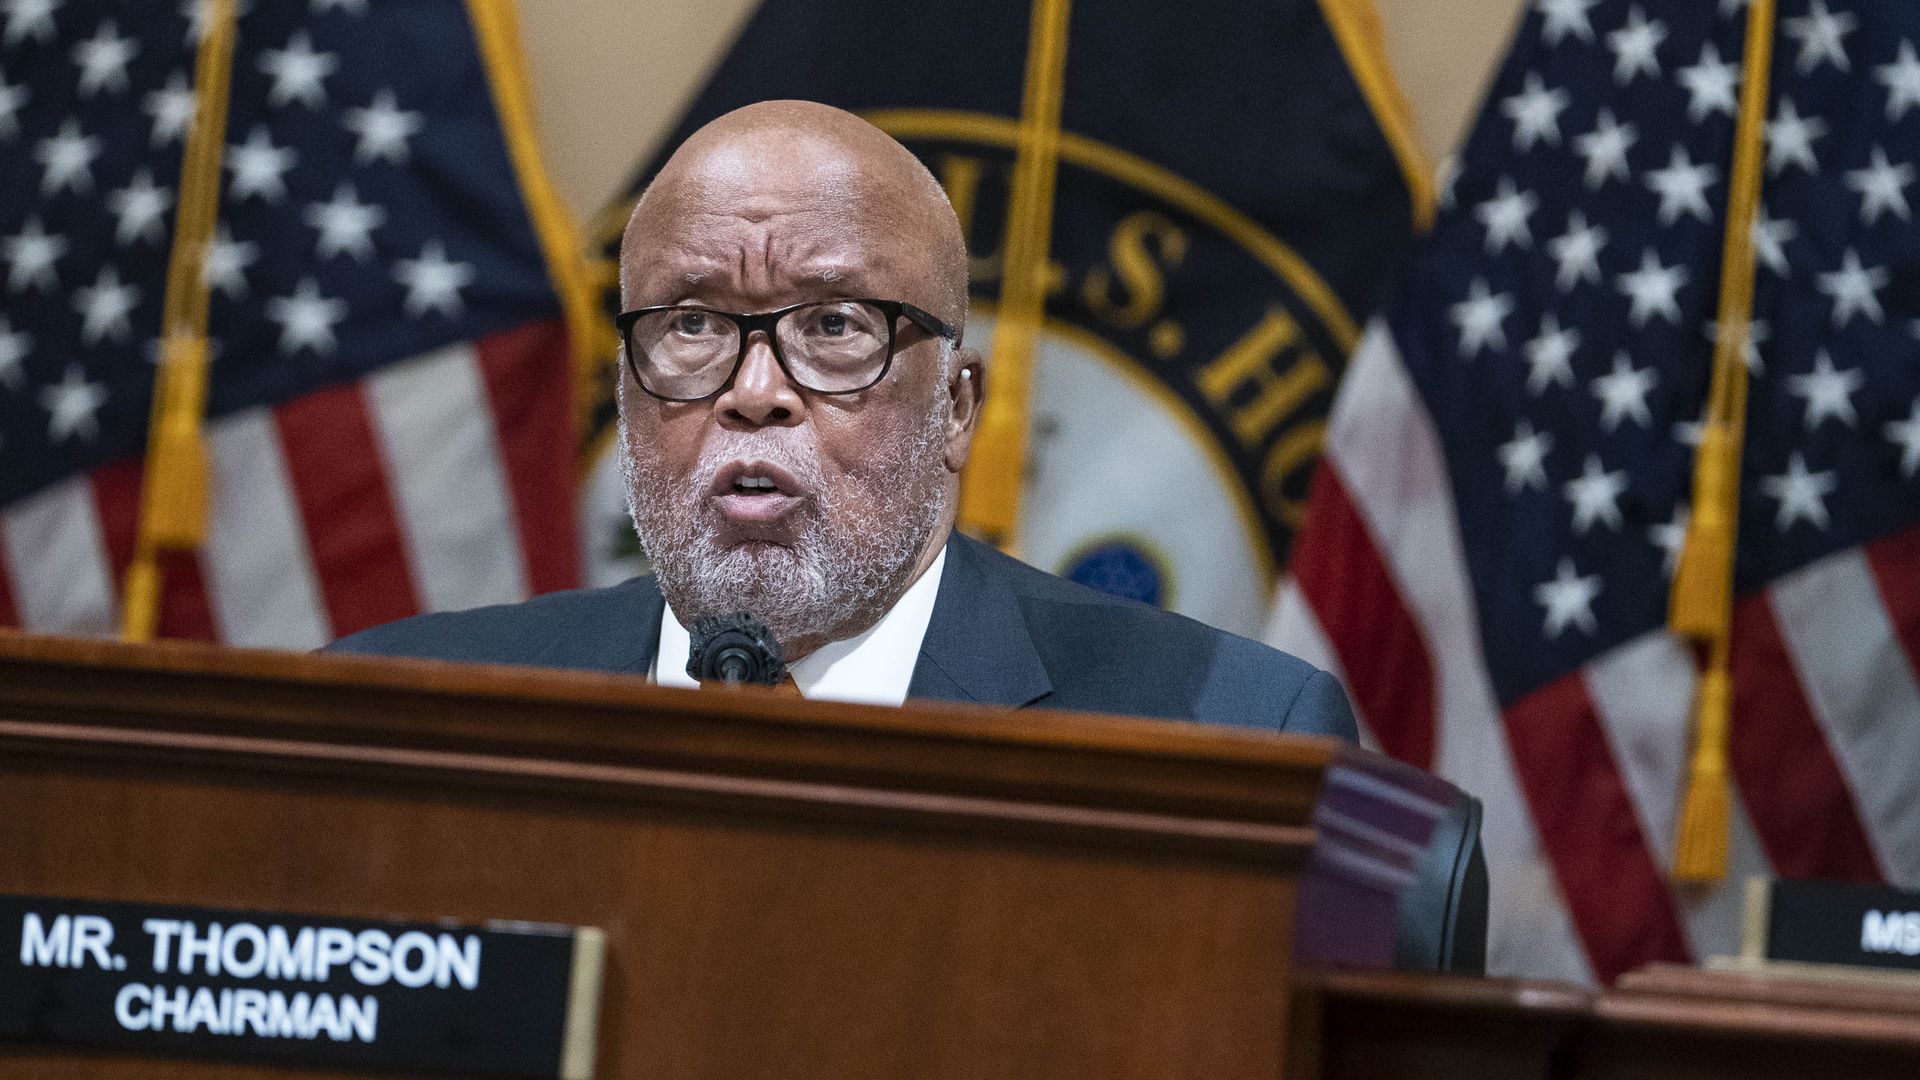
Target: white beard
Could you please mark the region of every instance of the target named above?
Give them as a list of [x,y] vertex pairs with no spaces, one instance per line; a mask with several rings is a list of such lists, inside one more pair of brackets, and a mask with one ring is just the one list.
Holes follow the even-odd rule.
[[[943,430],[946,403],[943,398],[912,438],[860,472],[828,482],[810,429],[764,428],[749,433],[718,431],[690,476],[672,477],[653,455],[637,454],[623,415],[621,420],[622,468],[629,510],[668,603],[679,620],[745,611],[759,617],[789,650],[796,641],[820,643],[852,637],[873,624],[910,584],[910,576],[935,527],[945,519],[954,495],[946,477]],[[718,470],[738,459],[761,459],[787,470],[814,495],[793,545],[719,543],[707,493]]]

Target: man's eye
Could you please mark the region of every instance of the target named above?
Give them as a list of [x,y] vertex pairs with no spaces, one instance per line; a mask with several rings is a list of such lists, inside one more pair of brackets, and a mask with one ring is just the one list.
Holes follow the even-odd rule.
[[835,312],[827,312],[819,315],[815,322],[815,331],[825,336],[836,337],[841,336],[848,331],[848,320],[846,314]]
[[709,317],[705,312],[687,311],[679,313],[671,326],[675,332],[687,336],[699,336],[709,332],[711,325]]

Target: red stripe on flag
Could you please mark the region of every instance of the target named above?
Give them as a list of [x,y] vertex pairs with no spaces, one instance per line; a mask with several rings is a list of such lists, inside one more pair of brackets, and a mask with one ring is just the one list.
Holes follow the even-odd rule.
[[1383,750],[1394,757],[1428,770],[1433,767],[1436,722],[1434,670],[1425,639],[1406,607],[1365,523],[1334,470],[1324,460],[1314,474],[1309,500],[1311,510],[1297,539],[1291,567],[1297,584],[1314,611],[1343,668],[1358,711]]
[[1920,679],[1920,527],[1882,538],[1865,547],[1866,558],[1894,631],[1916,676]]
[[1729,755],[1732,772],[1760,840],[1778,876],[1879,883],[1883,878],[1851,791],[1809,703],[1765,591],[1740,598],[1733,613],[1731,671],[1734,693]]
[[89,476],[102,541],[107,554],[116,595],[124,590],[125,576],[134,553],[142,479],[142,461],[138,458],[124,458],[96,468]]
[[[111,568],[114,588],[124,603],[125,577],[135,554],[145,466],[142,458],[124,458],[96,468],[89,477],[103,542]],[[156,637],[214,642],[218,638],[199,555],[192,552],[163,552],[158,559],[162,577],[161,602]]]
[[305,395],[273,409],[284,457],[310,546],[315,572],[334,634],[343,635],[417,613],[420,609],[380,451],[359,384],[348,384]]
[[17,627],[22,626],[16,603],[12,595],[11,574],[6,555],[6,548],[4,542],[4,521],[0,521],[0,626]]
[[575,503],[578,439],[572,422],[571,373],[565,324],[556,320],[531,324],[481,339],[476,345],[514,510],[529,589],[536,594],[577,587],[582,583]]
[[1542,841],[1597,979],[1608,985],[1626,971],[1655,960],[1688,961],[1689,953],[1664,875],[1652,857],[1629,794],[1611,754],[1594,705],[1580,672],[1570,673],[1509,705],[1502,715],[1516,768]]

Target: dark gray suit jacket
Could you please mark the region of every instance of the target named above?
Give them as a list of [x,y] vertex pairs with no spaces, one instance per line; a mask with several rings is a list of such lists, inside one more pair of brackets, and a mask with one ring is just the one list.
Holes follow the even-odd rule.
[[[951,537],[938,594],[908,696],[1013,708],[1033,706],[1226,724],[1357,739],[1356,723],[1338,681],[1302,660],[1185,618],[1049,576],[958,533]],[[647,675],[654,662],[664,601],[653,577],[640,577],[614,587],[552,594],[525,603],[411,618],[357,633],[330,647],[339,651],[529,665]],[[1451,818],[1443,823],[1402,902],[1397,957],[1401,967],[1478,970],[1486,917],[1486,875],[1479,856],[1477,804],[1463,795]]]
[[[1355,722],[1337,680],[1296,658],[1183,617],[1086,588],[1043,573],[957,533],[950,539],[939,591],[908,696],[1015,708],[1031,706],[1209,722],[1356,738]],[[519,604],[413,618],[363,631],[331,646],[342,651],[645,674],[652,668],[664,602],[654,578],[640,577],[610,588],[557,593]]]

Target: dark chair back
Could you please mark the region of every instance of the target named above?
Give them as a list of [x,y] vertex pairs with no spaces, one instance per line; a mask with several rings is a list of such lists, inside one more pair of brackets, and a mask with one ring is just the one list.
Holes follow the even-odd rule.
[[1415,880],[1403,891],[1399,903],[1395,945],[1395,967],[1402,970],[1449,972],[1480,975],[1485,973],[1489,891],[1488,876],[1480,841],[1482,807],[1478,799],[1456,789],[1456,803],[1436,827],[1433,837],[1415,865]]

